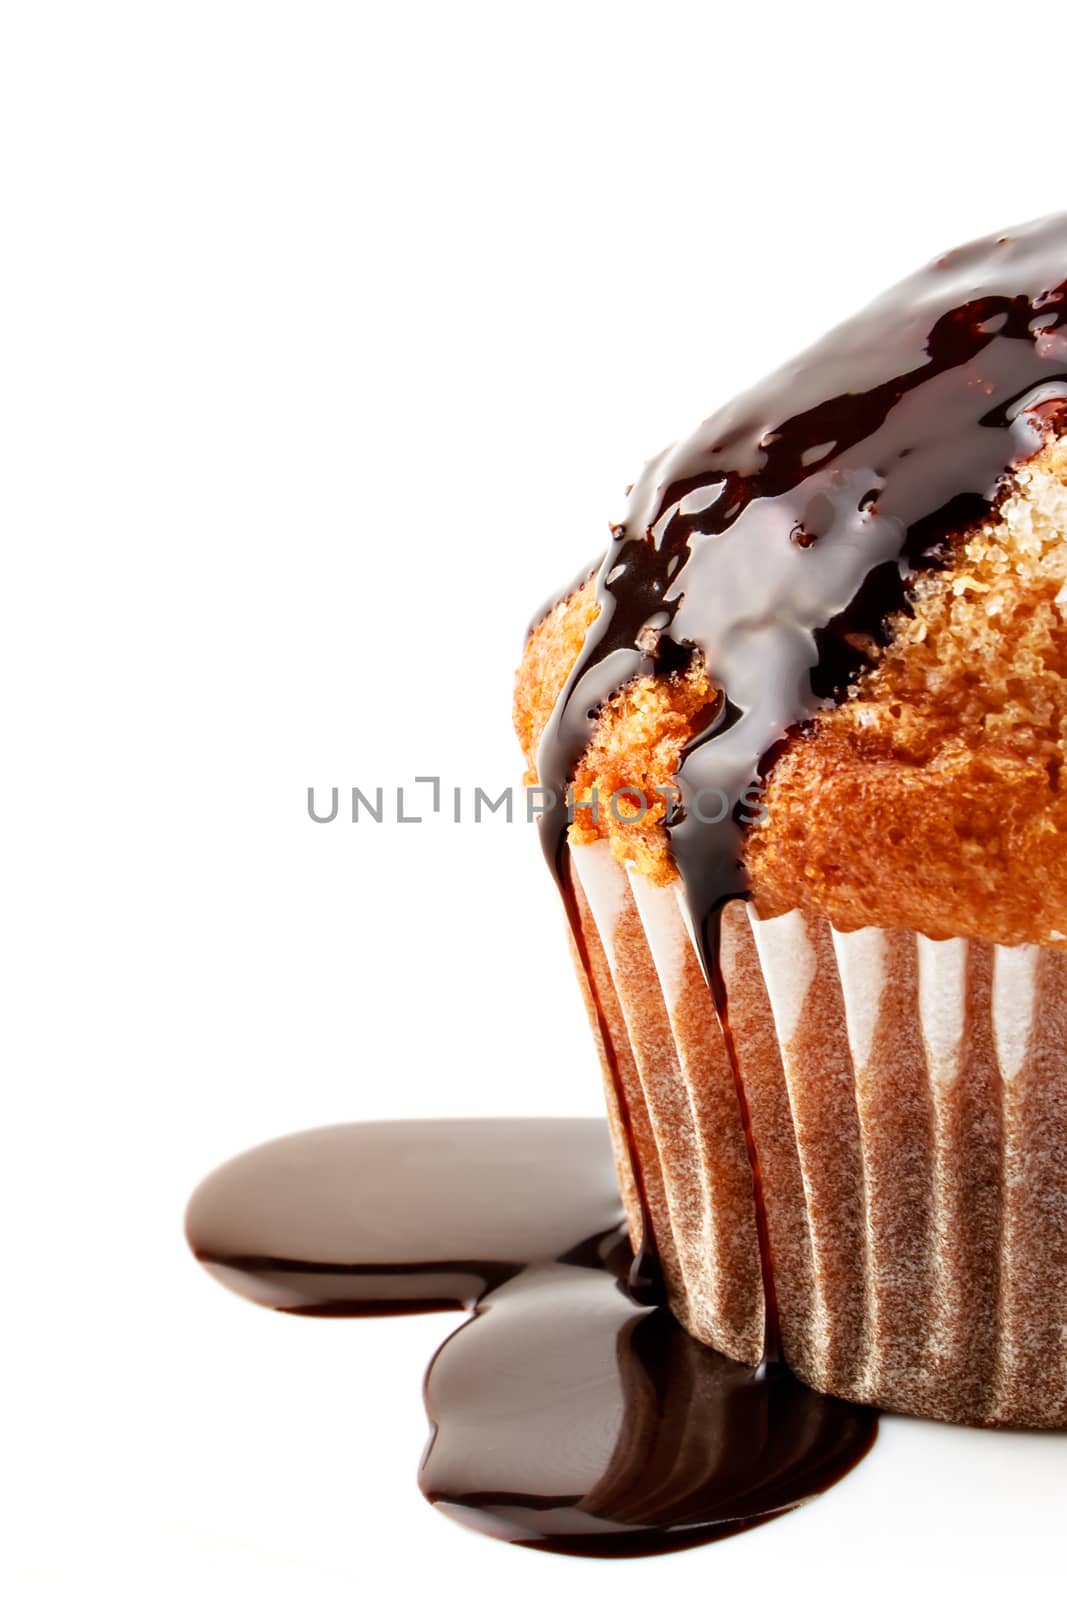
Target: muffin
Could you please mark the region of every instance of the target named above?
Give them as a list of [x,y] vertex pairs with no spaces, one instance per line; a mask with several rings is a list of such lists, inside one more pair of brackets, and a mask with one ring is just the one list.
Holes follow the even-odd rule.
[[515,716],[601,1057],[612,1132],[639,1274],[657,1261],[674,1315],[694,1337],[749,1365],[780,1356],[813,1388],[899,1411],[966,1423],[1046,1427],[1067,1425],[1067,331],[1067,217],[1054,217],[942,256],[648,463],[598,569],[542,615],[530,632],[516,684]]

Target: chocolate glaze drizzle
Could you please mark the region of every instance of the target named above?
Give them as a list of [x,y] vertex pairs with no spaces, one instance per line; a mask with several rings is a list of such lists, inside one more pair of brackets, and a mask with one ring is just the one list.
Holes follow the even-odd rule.
[[433,1432],[418,1477],[427,1499],[476,1531],[537,1548],[586,1557],[644,1555],[716,1540],[775,1517],[828,1488],[867,1452],[877,1429],[876,1413],[808,1390],[781,1366],[756,1370],[739,1366],[688,1337],[665,1308],[640,1304],[626,1288],[631,1262],[607,1130],[596,1120],[359,1123],[298,1134],[255,1149],[219,1168],[194,1194],[185,1219],[190,1245],[202,1264],[228,1287],[263,1305],[308,1316],[375,1316],[441,1309],[471,1309],[475,1313],[439,1350],[425,1379],[425,1398]]
[[[854,636],[884,637],[888,619],[906,606],[910,576],[944,558],[946,538],[989,513],[1007,472],[1034,453],[1042,440],[1034,411],[1067,393],[1067,215],[1050,218],[952,251],[890,291],[775,374],[706,420],[690,437],[650,461],[634,486],[597,578],[601,609],[546,731],[539,755],[540,780],[563,799],[601,703],[635,675],[669,671],[697,647],[724,693],[718,716],[691,742],[679,771],[682,804],[671,823],[671,842],[696,927],[705,933],[717,907],[746,892],[738,805],[770,752],[818,707],[842,695],[866,659]],[[733,804],[721,822],[702,822],[692,802],[701,788],[723,791]],[[565,805],[544,818],[547,849],[555,866],[566,834]]]
[[546,853],[560,884],[573,928],[578,921],[566,858],[566,789],[589,740],[597,707],[634,676],[669,673],[698,649],[723,694],[715,718],[686,748],[677,778],[682,802],[667,825],[697,944],[730,1050],[753,1171],[767,1310],[767,1356],[776,1352],[773,1276],[756,1154],[729,1031],[718,951],[722,907],[746,894],[743,799],[785,744],[822,706],[843,696],[867,659],[861,641],[885,641],[892,616],[906,609],[913,574],[944,561],[951,540],[989,514],[1009,473],[1042,443],[1041,415],[1067,396],[1067,218],[1062,214],[954,250],[884,295],[771,377],[710,417],[688,438],[650,461],[633,489],[597,577],[600,610],[541,742],[538,763],[541,783],[558,798],[541,823]]

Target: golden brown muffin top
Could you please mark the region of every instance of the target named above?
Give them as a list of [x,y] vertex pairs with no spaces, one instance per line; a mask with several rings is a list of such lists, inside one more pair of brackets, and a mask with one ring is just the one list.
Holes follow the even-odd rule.
[[[743,859],[756,909],[769,916],[797,907],[827,917],[839,928],[904,926],[936,937],[966,936],[1006,943],[1055,943],[1067,936],[1067,780],[1061,785],[1067,725],[1067,441],[1056,439],[1013,475],[996,510],[974,533],[958,539],[946,566],[915,578],[909,606],[890,623],[888,643],[870,647],[871,662],[840,703],[817,711],[811,723],[794,731],[771,767],[764,797],[766,816],[744,832]],[[608,837],[614,853],[660,884],[677,876],[664,826],[667,800],[661,791],[677,776],[683,750],[720,699],[711,664],[697,658],[667,676],[638,676],[608,699],[597,714],[587,749],[573,774],[575,799],[600,795],[596,821],[588,809],[578,810],[570,834],[573,844]],[[530,635],[516,685],[516,725],[532,776],[541,737],[599,608],[592,579],[552,611]],[[632,787],[645,796],[646,814],[626,796],[613,811],[602,797]]]
[[1067,214],[976,241],[935,260],[698,426],[640,473],[593,586],[583,585],[534,630],[520,683],[518,721],[529,761],[558,803],[540,824],[551,858],[564,866],[569,801],[581,807],[568,832],[573,841],[600,836],[659,883],[678,873],[707,968],[713,971],[720,910],[732,897],[750,894],[766,914],[804,906],[847,928],[875,925],[1017,942],[1067,937],[1067,907],[1060,870],[1064,460],[1067,407]]

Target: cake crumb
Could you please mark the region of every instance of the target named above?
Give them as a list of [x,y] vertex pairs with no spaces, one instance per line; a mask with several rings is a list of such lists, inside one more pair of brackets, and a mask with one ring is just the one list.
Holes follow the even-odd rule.
[[[840,704],[826,708],[790,736],[767,780],[764,823],[746,832],[744,858],[757,911],[768,917],[797,907],[828,918],[839,929],[903,926],[936,938],[971,937],[1002,943],[1061,943],[1067,922],[1067,732],[1067,439],[1054,438],[1012,475],[998,508],[976,530],[959,538],[947,567],[914,579],[909,612],[890,621],[889,638]],[[713,665],[694,651],[682,671],[634,678],[601,708],[573,784],[577,801],[598,795],[597,814],[579,809],[569,837],[577,844],[608,837],[614,854],[659,884],[676,877],[664,820],[683,750],[718,704]],[[534,783],[538,742],[599,608],[592,578],[552,611],[530,638],[516,684],[516,725]],[[628,788],[645,800],[621,795],[613,809],[605,801]]]

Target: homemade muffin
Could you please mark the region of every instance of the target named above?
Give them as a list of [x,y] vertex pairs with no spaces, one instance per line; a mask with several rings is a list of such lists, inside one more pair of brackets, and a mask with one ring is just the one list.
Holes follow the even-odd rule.
[[532,629],[516,685],[515,722],[533,780],[559,798],[542,827],[569,908],[574,946],[601,1054],[633,1242],[654,1244],[675,1313],[694,1336],[749,1364],[777,1351],[813,1386],[854,1399],[952,1420],[1062,1427],[1067,1411],[1067,777],[1067,443],[1064,439],[1067,222],[1055,218],[943,257],[649,465],[601,568]]

